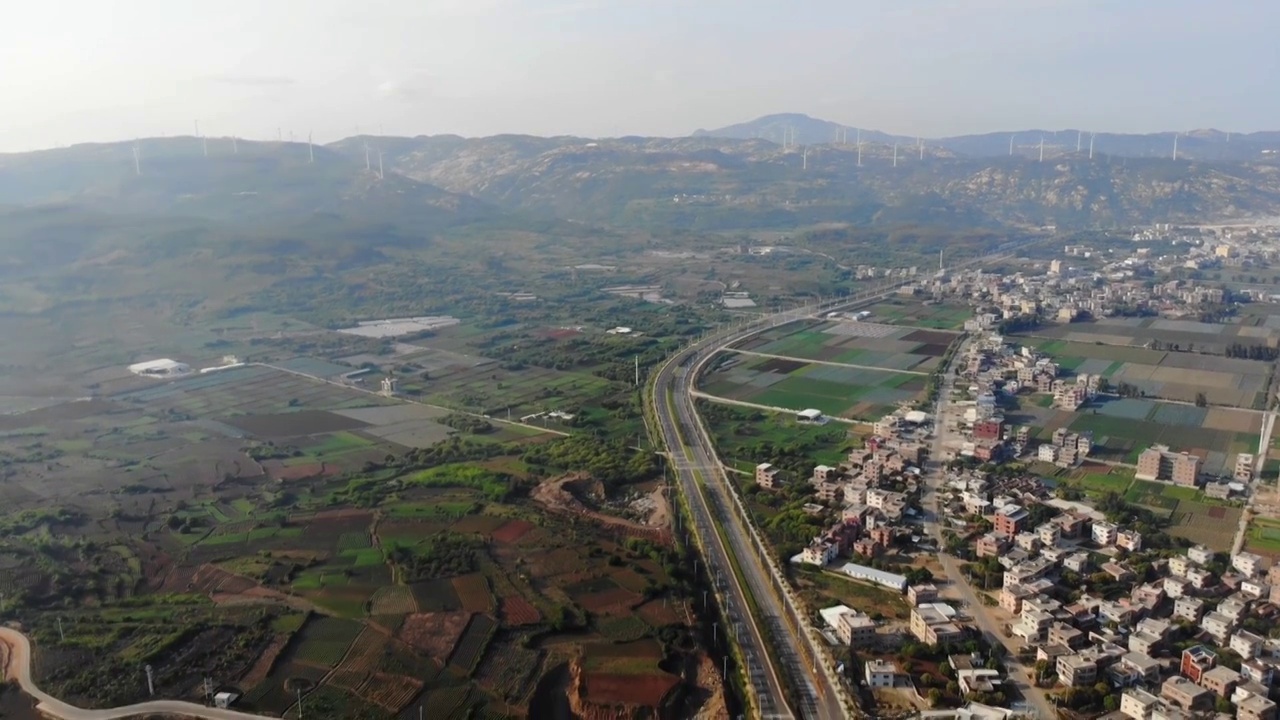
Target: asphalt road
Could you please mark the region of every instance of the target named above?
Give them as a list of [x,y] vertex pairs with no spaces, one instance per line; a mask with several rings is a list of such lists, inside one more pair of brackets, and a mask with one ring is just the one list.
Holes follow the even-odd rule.
[[230,710],[206,707],[198,704],[171,700],[160,700],[107,709],[83,709],[68,704],[49,695],[38,688],[30,677],[31,650],[29,640],[21,633],[10,628],[0,627],[0,639],[9,649],[9,661],[5,670],[7,679],[16,680],[23,691],[37,700],[37,711],[60,720],[115,720],[151,714],[168,714],[205,720],[260,720],[266,716],[257,715]]
[[[816,706],[816,695],[803,679],[803,671],[796,677],[794,670],[801,665],[798,641],[781,626],[782,611],[776,598],[754,561],[741,529],[715,480],[716,463],[702,439],[694,414],[693,402],[688,392],[690,366],[702,355],[698,350],[689,350],[660,369],[655,386],[656,415],[673,470],[690,507],[697,533],[704,543],[704,558],[725,601],[726,615],[733,624],[733,634],[742,652],[753,694],[759,703],[758,712],[765,718],[796,718],[787,705],[778,671],[786,672],[793,685],[801,687],[803,704]],[[736,557],[760,612],[752,616],[744,589],[733,572],[730,551]],[[779,656],[771,659],[766,650],[765,632],[774,636]],[[716,531],[717,520],[724,530],[732,549],[728,548]],[[800,717],[840,718],[838,713],[804,715]]]

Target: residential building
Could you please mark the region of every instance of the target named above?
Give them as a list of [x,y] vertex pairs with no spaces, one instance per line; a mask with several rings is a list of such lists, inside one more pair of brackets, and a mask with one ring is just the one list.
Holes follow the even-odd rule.
[[1248,577],[1259,575],[1268,570],[1269,562],[1263,557],[1253,553],[1247,552],[1240,552],[1231,556],[1231,566],[1243,574]]
[[949,621],[951,619],[932,606],[912,608],[910,620],[910,631],[914,637],[929,645],[943,645],[957,642],[962,639],[963,634],[959,627]]
[[1175,676],[1166,680],[1161,687],[1161,697],[1168,702],[1186,711],[1193,711],[1206,709],[1212,705],[1212,697],[1210,692],[1181,676]]
[[1206,672],[1216,666],[1217,655],[1202,645],[1197,645],[1183,650],[1181,657],[1179,670],[1182,675],[1194,683],[1198,683]]
[[1233,479],[1242,482],[1249,482],[1253,480],[1253,475],[1255,467],[1255,458],[1253,454],[1247,453],[1241,453],[1237,455],[1233,473]]
[[997,510],[993,523],[995,531],[1008,537],[1014,537],[1023,529],[1023,525],[1029,513],[1020,506],[1015,504],[1009,504]]
[[847,645],[855,647],[868,647],[876,644],[876,632],[877,624],[868,614],[850,611],[837,616],[833,625],[833,630],[838,638]]
[[1230,697],[1234,691],[1235,687],[1241,680],[1241,674],[1225,666],[1217,666],[1204,673],[1199,684],[1207,690],[1223,698]]
[[1243,580],[1240,584],[1240,592],[1254,599],[1269,598],[1271,591],[1271,586],[1259,579],[1252,578]]
[[1035,553],[1041,546],[1040,538],[1036,533],[1030,532],[1020,532],[1014,538],[1014,546],[1029,553]]
[[982,420],[974,424],[973,433],[974,438],[980,440],[1001,440],[1003,431],[1003,424],[1000,419],[992,419]]
[[1142,653],[1128,652],[1120,660],[1116,667],[1123,667],[1132,671],[1140,678],[1142,682],[1153,684],[1158,681],[1161,670],[1161,663],[1152,657]]
[[756,482],[761,488],[772,489],[779,487],[782,483],[782,478],[780,469],[775,467],[769,463],[760,463],[756,468],[755,478]]
[[810,564],[821,566],[825,566],[835,560],[838,555],[836,545],[822,540],[815,539],[803,550],[800,556],[800,562]]
[[1056,463],[1059,459],[1062,449],[1055,445],[1046,443],[1040,445],[1037,450],[1037,459],[1042,462],[1049,463]]
[[1191,583],[1185,579],[1175,576],[1163,577],[1162,586],[1167,596],[1176,600],[1188,596],[1192,588]]
[[1201,621],[1201,627],[1213,637],[1220,645],[1225,643],[1235,628],[1236,624],[1235,619],[1218,611],[1214,611],[1205,615]]
[[1201,613],[1204,605],[1204,601],[1200,599],[1192,597],[1181,597],[1175,602],[1174,609],[1174,617],[1188,620],[1194,623],[1199,623]]
[[1256,683],[1268,688],[1273,684],[1275,668],[1270,664],[1256,658],[1249,658],[1242,661],[1240,671],[1242,676],[1246,681]]
[[1236,720],[1277,720],[1277,703],[1265,697],[1257,695],[1253,695],[1236,705]]
[[1132,688],[1125,691],[1122,696],[1120,706],[1120,713],[1133,720],[1150,720],[1152,710],[1162,703],[1158,697],[1144,690],[1136,688]]
[[1168,560],[1167,567],[1170,574],[1175,577],[1184,578],[1189,570],[1193,565],[1191,559],[1185,556],[1174,556]]
[[1195,588],[1200,589],[1204,589],[1211,585],[1214,579],[1213,573],[1205,568],[1197,567],[1193,567],[1187,571],[1187,580]]
[[1023,601],[1034,594],[1030,589],[1016,583],[1010,581],[1004,583],[1001,589],[999,597],[999,607],[1014,615],[1020,614]]
[[1138,631],[1130,634],[1128,638],[1128,649],[1133,652],[1148,655],[1153,655],[1162,639],[1158,636],[1145,632]]
[[1214,554],[1212,550],[1203,545],[1197,545],[1187,549],[1187,557],[1193,562],[1202,565],[1212,562]]
[[909,586],[907,592],[907,598],[911,605],[916,606],[926,603],[932,603],[937,599],[938,593],[938,589],[935,585],[928,583]]
[[1220,602],[1217,608],[1217,612],[1227,616],[1236,621],[1240,621],[1248,611],[1249,601],[1242,595],[1238,593],[1229,596]]
[[896,674],[896,666],[891,662],[878,659],[867,660],[864,666],[865,682],[868,688],[893,688]]
[[1115,544],[1118,529],[1116,525],[1106,522],[1098,522],[1093,524],[1092,531],[1092,536],[1093,542],[1100,546],[1110,546]]
[[1079,655],[1068,655],[1057,658],[1056,669],[1060,682],[1064,685],[1071,687],[1095,684],[1098,676],[1098,666],[1095,660]]
[[1084,552],[1078,552],[1070,555],[1063,559],[1062,564],[1065,569],[1082,574],[1088,572],[1090,565],[1089,555]]
[[1047,547],[1056,547],[1059,543],[1061,539],[1061,529],[1058,524],[1051,522],[1047,522],[1040,525],[1036,530],[1037,537],[1042,546]]
[[1247,630],[1240,630],[1231,636],[1229,645],[1230,649],[1245,659],[1251,659],[1259,656],[1265,644],[1265,638]]
[[814,467],[811,479],[811,484],[817,485],[826,482],[835,482],[839,477],[840,473],[838,468],[834,468],[826,465],[818,465]]
[[1009,547],[1009,538],[994,531],[980,537],[976,543],[975,552],[978,557],[997,557],[1003,554]]
[[1135,477],[1142,480],[1163,480],[1186,486],[1196,486],[1199,480],[1200,458],[1185,452],[1177,453],[1171,451],[1166,445],[1153,445],[1139,455]]
[[1137,530],[1118,530],[1116,534],[1115,543],[1116,547],[1132,552],[1136,552],[1140,550],[1142,546],[1142,536]]
[[1055,622],[1049,626],[1047,642],[1051,645],[1061,645],[1073,649],[1080,649],[1087,641],[1087,636],[1081,631],[1065,623]]

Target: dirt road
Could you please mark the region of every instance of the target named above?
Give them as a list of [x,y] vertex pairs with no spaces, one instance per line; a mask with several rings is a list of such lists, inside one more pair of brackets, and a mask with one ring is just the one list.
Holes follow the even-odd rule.
[[205,720],[261,720],[264,716],[229,710],[206,707],[198,704],[171,700],[159,700],[108,709],[83,709],[70,705],[47,694],[36,686],[30,676],[31,646],[26,636],[13,629],[0,627],[0,641],[5,647],[5,677],[10,680],[16,680],[24,692],[36,699],[38,711],[58,720],[114,720],[151,714],[168,714]]

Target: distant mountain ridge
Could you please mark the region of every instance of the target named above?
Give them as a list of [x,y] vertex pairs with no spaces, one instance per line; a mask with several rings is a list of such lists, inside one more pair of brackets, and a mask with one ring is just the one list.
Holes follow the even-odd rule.
[[[1014,154],[1037,152],[1042,138],[1053,154],[1069,151],[1086,155],[1092,138],[1095,152],[1120,157],[1173,157],[1174,135],[1178,135],[1179,159],[1231,161],[1257,160],[1280,151],[1280,131],[1262,131],[1251,133],[1232,133],[1214,129],[1138,134],[1112,133],[1073,129],[1056,130],[1030,129],[935,138],[919,138],[863,128],[860,133],[862,141],[913,146],[920,140],[929,146],[972,157],[995,157],[1009,154],[1009,143],[1013,140]],[[860,132],[856,126],[819,119],[798,113],[782,113],[764,116],[750,121],[710,130],[700,129],[692,133],[692,137],[715,137],[735,139],[762,139],[781,144],[786,136],[793,144],[808,145],[854,143]]]

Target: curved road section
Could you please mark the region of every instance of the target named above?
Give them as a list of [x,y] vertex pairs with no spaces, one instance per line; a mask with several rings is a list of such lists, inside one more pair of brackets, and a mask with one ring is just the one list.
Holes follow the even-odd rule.
[[37,700],[37,710],[45,715],[62,720],[119,720],[140,716],[165,714],[182,717],[197,718],[201,720],[261,720],[266,717],[227,709],[212,708],[193,703],[170,700],[159,700],[108,709],[84,709],[73,706],[55,698],[39,689],[30,676],[31,648],[28,638],[16,630],[0,627],[0,640],[8,649],[8,661],[5,669],[6,679],[17,681],[23,691]]

